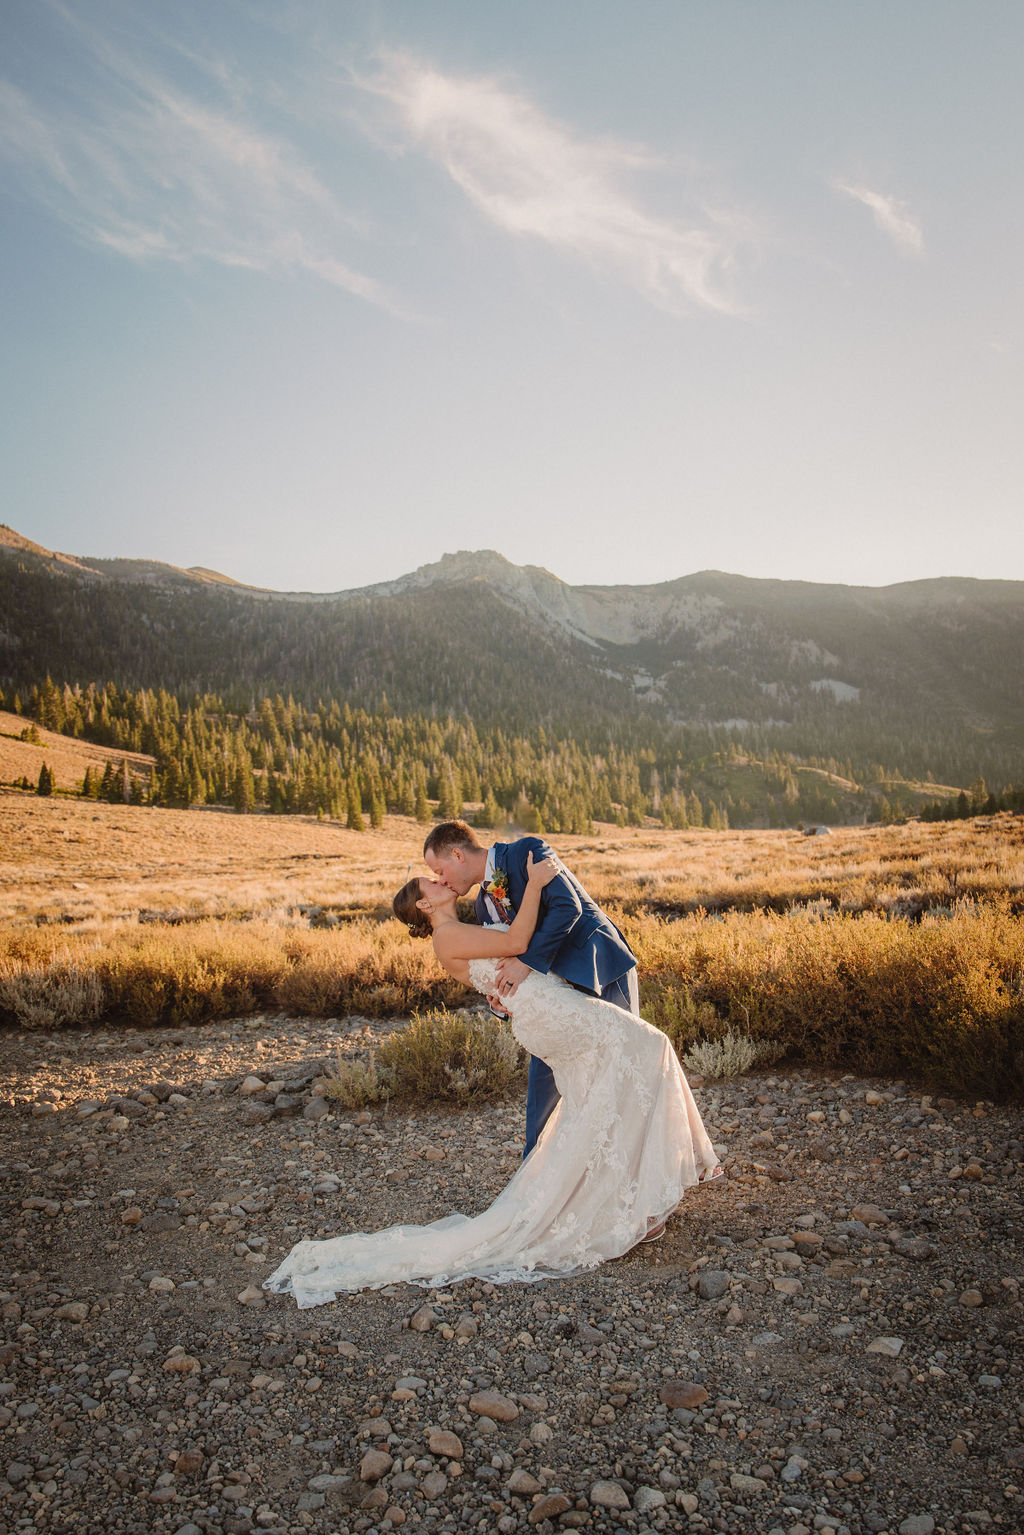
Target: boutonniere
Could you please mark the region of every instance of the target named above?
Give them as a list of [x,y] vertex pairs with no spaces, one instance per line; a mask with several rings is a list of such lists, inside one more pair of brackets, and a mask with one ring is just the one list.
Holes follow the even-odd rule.
[[486,891],[496,902],[504,905],[508,904],[509,897],[507,872],[503,870],[496,870],[492,878],[485,887]]

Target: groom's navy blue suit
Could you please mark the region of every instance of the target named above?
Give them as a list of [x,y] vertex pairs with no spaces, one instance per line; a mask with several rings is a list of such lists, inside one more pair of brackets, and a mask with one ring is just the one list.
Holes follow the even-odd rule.
[[[620,932],[567,869],[542,890],[538,922],[532,939],[520,958],[538,973],[554,972],[574,986],[629,1010],[628,976],[637,960]],[[508,900],[513,912],[519,909],[527,883],[527,855],[532,852],[535,861],[556,856],[548,844],[536,837],[524,837],[511,844],[497,843],[494,848],[495,873],[507,874]],[[553,1074],[545,1062],[531,1055],[527,1095],[526,1156],[532,1150],[538,1136],[559,1097]],[[475,904],[478,921],[484,925],[491,919],[482,885]]]

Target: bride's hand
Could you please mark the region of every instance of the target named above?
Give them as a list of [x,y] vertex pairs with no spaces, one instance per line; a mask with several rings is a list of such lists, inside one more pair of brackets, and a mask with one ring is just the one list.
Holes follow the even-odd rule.
[[561,871],[557,858],[551,857],[535,862],[531,851],[527,856],[527,875],[528,883],[543,888],[555,879]]

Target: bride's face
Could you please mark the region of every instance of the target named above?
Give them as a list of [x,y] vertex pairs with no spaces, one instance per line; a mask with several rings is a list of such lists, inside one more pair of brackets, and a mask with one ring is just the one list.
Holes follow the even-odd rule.
[[441,910],[447,907],[454,909],[457,899],[455,893],[440,881],[424,876],[419,878],[419,884],[421,896],[421,906],[424,901],[432,908],[436,910]]

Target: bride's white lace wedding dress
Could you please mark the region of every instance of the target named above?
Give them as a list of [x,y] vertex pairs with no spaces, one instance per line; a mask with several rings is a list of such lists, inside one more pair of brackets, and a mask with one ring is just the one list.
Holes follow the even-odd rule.
[[[676,1208],[686,1188],[713,1172],[719,1162],[669,1039],[638,1017],[574,989],[558,977],[534,972],[522,982],[510,1005],[514,1033],[524,1047],[551,1065],[561,1097],[536,1146],[495,1201],[478,1216],[453,1214],[425,1226],[400,1225],[372,1234],[357,1233],[298,1243],[263,1288],[292,1294],[301,1309],[331,1301],[339,1294],[401,1281],[433,1286],[475,1277],[498,1283],[565,1277],[624,1254]],[[470,961],[473,984],[484,994],[494,990],[494,959]]]

